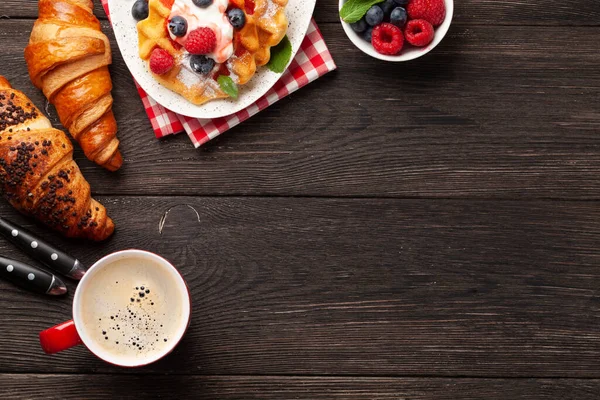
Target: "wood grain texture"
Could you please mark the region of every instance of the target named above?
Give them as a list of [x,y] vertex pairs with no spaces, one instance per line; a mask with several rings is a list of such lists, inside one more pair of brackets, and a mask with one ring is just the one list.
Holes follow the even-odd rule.
[[[355,49],[337,24],[322,24],[322,29],[340,69],[305,88],[196,151],[185,135],[160,141],[155,140],[130,76],[118,53],[113,68],[115,107],[126,165],[119,174],[109,174],[88,162],[79,150],[76,155],[85,176],[93,183],[93,191],[103,194],[189,195],[269,195],[340,196],[600,199],[600,143],[597,133],[600,126],[600,54],[594,28],[457,26],[434,53],[418,61],[399,65],[372,60]],[[42,106],[45,101],[28,80],[22,53],[32,21],[0,21],[0,31],[4,37],[3,66],[0,70]],[[57,122],[55,111],[50,107],[52,119]]]
[[0,379],[0,394],[3,398],[35,400],[101,399],[114,398],[125,400],[154,399],[218,399],[222,400],[245,399],[276,400],[345,400],[372,399],[409,400],[503,400],[510,399],[533,400],[596,400],[600,387],[600,380],[582,380],[566,379],[558,380],[536,379],[513,380],[495,379],[385,378],[348,378],[328,377],[324,378],[292,377],[166,376],[48,375],[13,375],[1,374]]
[[[368,375],[384,376],[567,377],[600,377],[600,310],[598,252],[600,245],[600,211],[595,203],[458,201],[306,199],[102,197],[118,227],[113,241],[100,245],[62,243],[69,251],[88,265],[110,251],[133,247],[151,250],[165,256],[181,269],[193,293],[193,320],[187,336],[172,356],[154,365],[135,371],[118,370],[97,360],[82,348],[51,357],[43,355],[37,340],[38,331],[69,318],[72,298],[57,299],[35,296],[0,281],[0,325],[7,327],[0,343],[0,371],[116,373],[166,372],[176,374]],[[37,232],[46,232],[16,216],[2,203],[0,215],[9,216]],[[25,258],[2,240],[0,253],[10,257]],[[170,209],[162,235],[157,232],[160,218]]]
[[[115,57],[112,68],[115,104],[126,165],[117,175],[99,169],[75,152],[82,170],[116,222],[117,234],[103,245],[64,241],[0,203],[0,213],[59,244],[89,265],[108,252],[133,247],[156,251],[178,265],[193,291],[193,319],[188,334],[176,351],[160,363],[138,370],[118,370],[95,359],[82,347],[53,357],[42,354],[37,341],[38,331],[69,318],[75,284],[69,281],[70,295],[60,300],[36,296],[0,281],[0,324],[6,328],[0,346],[0,397],[20,399],[180,398],[223,399],[528,399],[596,399],[600,390],[600,268],[600,210],[596,201],[600,199],[600,53],[598,49],[600,1],[568,0],[550,6],[542,2],[458,0],[454,24],[447,38],[433,53],[420,60],[399,65],[382,63],[360,53],[346,38],[338,22],[337,1],[319,0],[315,17],[340,68],[196,151],[184,135],[156,141],[107,22],[102,22],[112,41]],[[37,11],[35,0],[0,1],[1,72],[43,108],[45,100],[29,81],[22,55]],[[0,240],[1,255],[31,261],[4,241]],[[159,221],[167,215],[163,233],[158,232]],[[52,120],[59,126],[53,107],[48,108]]]
[[[455,5],[455,19],[462,24],[509,25],[525,25],[596,26],[600,25],[600,4],[593,0],[567,0],[555,3],[550,8],[546,2],[537,0],[525,2],[516,0],[493,1],[469,0],[456,0]],[[37,18],[37,0],[3,0],[0,4],[0,15],[9,16],[13,18]],[[315,12],[315,18],[319,23],[339,21],[337,0],[318,0]],[[99,0],[94,0],[97,15],[101,18],[106,18]]]

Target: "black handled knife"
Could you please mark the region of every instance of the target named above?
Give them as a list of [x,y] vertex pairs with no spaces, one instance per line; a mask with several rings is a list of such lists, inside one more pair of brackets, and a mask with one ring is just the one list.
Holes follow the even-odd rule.
[[53,275],[36,267],[14,260],[0,257],[0,277],[5,279],[23,288],[37,293],[53,295],[62,295],[66,293],[67,289],[65,285],[60,279]]
[[36,237],[30,232],[23,228],[5,219],[0,218],[0,234],[1,234],[31,257],[45,265],[51,269],[61,274],[77,280],[82,278],[86,270],[77,259],[65,253],[46,242]]

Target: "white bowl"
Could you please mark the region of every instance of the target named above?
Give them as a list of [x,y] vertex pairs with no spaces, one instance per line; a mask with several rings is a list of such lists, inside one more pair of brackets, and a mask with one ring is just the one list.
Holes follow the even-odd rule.
[[[420,57],[428,53],[440,43],[447,33],[452,22],[454,7],[454,0],[444,0],[446,7],[446,16],[444,21],[439,27],[435,28],[435,33],[433,41],[428,45],[424,47],[416,47],[408,45],[406,41],[404,46],[400,54],[391,56],[378,53],[369,42],[365,41],[359,34],[355,32],[349,24],[340,19],[345,32],[349,39],[361,50],[372,57],[386,61],[399,62],[409,61]],[[339,0],[339,8],[341,9],[346,0]]]

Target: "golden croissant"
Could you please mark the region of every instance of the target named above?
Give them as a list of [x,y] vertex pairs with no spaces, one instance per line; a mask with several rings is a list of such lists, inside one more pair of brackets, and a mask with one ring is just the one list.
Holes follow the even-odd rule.
[[44,94],[55,107],[61,122],[80,145],[88,158],[98,164],[112,171],[119,169],[123,160],[118,148],[120,141],[116,138],[117,126],[112,110],[113,99],[111,94],[112,83],[108,67],[112,60],[109,39],[102,33],[99,21],[93,14],[93,4],[91,0],[39,0],[39,18],[34,24],[29,43],[25,50],[25,58],[31,80]]
[[69,237],[90,239],[99,241],[107,238],[114,232],[114,223],[107,215],[105,207],[91,198],[90,186],[81,173],[73,158],[73,148],[69,139],[62,131],[53,128],[50,122],[31,102],[22,92],[13,89],[6,79],[0,75],[0,189],[11,205],[24,214],[34,217],[43,223]]

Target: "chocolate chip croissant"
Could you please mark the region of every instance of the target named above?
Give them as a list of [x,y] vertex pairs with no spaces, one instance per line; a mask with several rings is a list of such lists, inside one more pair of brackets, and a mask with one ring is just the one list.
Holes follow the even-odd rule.
[[25,57],[32,82],[43,91],[48,100],[55,106],[61,122],[79,144],[89,159],[109,170],[114,171],[121,167],[123,160],[118,148],[120,141],[116,138],[117,126],[112,109],[113,99],[111,94],[112,83],[108,68],[112,60],[109,40],[101,31],[100,23],[93,13],[93,4],[91,0],[39,0],[39,16],[33,27],[29,43],[25,50]]
[[69,139],[62,131],[53,128],[50,122],[31,102],[22,92],[13,89],[6,79],[0,75],[0,189],[3,195],[17,210],[38,220],[68,237],[89,239],[99,241],[107,238],[114,232],[114,223],[107,215],[105,207],[91,198],[90,186],[81,173],[73,158],[73,148]]

